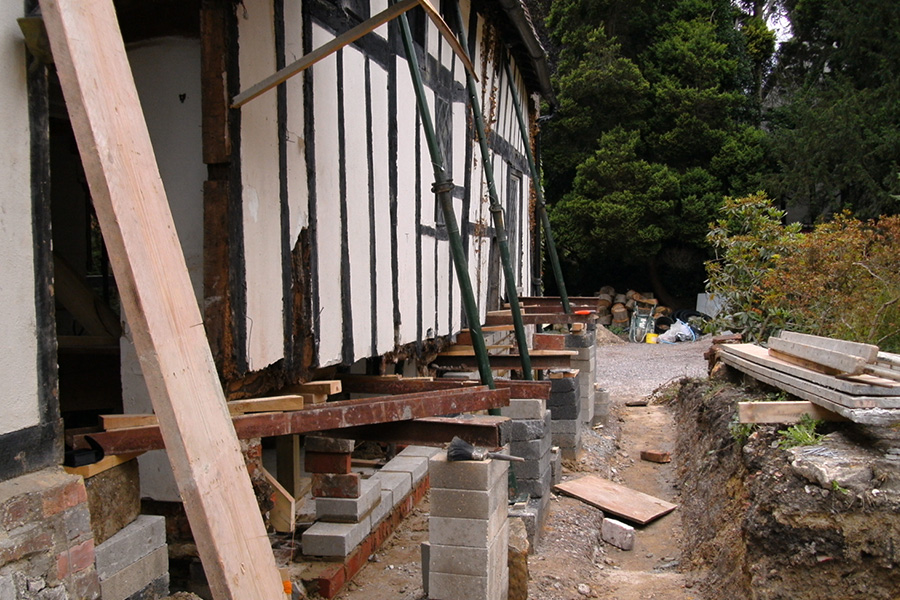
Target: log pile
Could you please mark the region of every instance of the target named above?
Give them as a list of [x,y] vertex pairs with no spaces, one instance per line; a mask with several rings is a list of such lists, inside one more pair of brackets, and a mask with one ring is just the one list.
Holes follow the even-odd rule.
[[630,324],[632,315],[637,308],[641,308],[642,303],[645,310],[648,305],[652,305],[653,317],[669,316],[673,312],[669,308],[658,305],[651,292],[640,293],[629,289],[623,293],[619,292],[612,286],[603,286],[595,295],[598,299],[597,303],[598,321],[601,325],[627,328]]

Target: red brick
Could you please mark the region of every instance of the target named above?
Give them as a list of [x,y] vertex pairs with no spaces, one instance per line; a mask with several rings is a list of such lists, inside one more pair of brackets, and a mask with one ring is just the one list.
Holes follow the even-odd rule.
[[333,474],[313,473],[312,478],[312,497],[319,497],[346,498],[359,498],[361,493],[360,477],[358,473],[342,474]]
[[57,576],[59,580],[64,580],[70,575],[84,570],[90,567],[94,564],[95,555],[94,550],[94,541],[92,538],[61,553],[57,557]]
[[333,569],[321,575],[317,580],[320,595],[327,599],[333,598],[339,593],[341,589],[347,581],[344,565],[342,564],[337,566]]
[[0,565],[4,565],[18,560],[29,555],[51,550],[53,546],[53,539],[50,531],[44,531],[39,534],[35,535],[28,534],[14,537],[0,543]]
[[73,479],[65,485],[47,490],[43,496],[43,513],[44,517],[49,517],[59,513],[67,509],[87,502],[87,494],[82,478]]
[[337,453],[305,452],[305,470],[310,473],[324,473],[347,474],[351,472],[351,453]]
[[40,494],[35,493],[32,493],[12,498],[0,507],[0,524],[6,531],[10,531],[25,524],[41,520],[42,516],[42,506]]
[[533,341],[534,349],[547,350],[565,350],[565,336],[558,334],[534,334]]

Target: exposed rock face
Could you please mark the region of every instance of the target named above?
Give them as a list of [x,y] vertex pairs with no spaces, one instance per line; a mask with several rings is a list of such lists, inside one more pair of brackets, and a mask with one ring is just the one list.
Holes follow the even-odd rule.
[[896,432],[888,428],[861,427],[850,424],[829,424],[832,431],[820,444],[784,450],[777,446],[781,438],[773,426],[760,426],[753,431],[735,424],[736,402],[762,396],[720,381],[696,381],[685,384],[675,403],[680,436],[675,458],[680,470],[686,558],[698,571],[699,583],[707,598],[735,597],[756,600],[810,600],[822,598],[865,599],[889,599],[900,597],[900,455]]

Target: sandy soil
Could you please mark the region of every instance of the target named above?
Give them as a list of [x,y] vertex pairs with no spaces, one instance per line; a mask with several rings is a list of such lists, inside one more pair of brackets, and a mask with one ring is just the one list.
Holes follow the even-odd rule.
[[[576,600],[580,598],[686,600],[699,597],[692,592],[692,583],[679,572],[681,528],[678,510],[637,531],[635,550],[626,553],[599,540],[602,512],[575,499],[554,494],[542,539],[529,559],[529,598],[544,600]],[[653,403],[645,407],[625,407],[626,402],[649,397],[660,386],[685,376],[706,376],[706,363],[702,355],[709,345],[708,340],[671,345],[629,344],[605,344],[597,347],[597,382],[610,392],[610,415],[603,426],[585,433],[579,461],[564,464],[564,479],[594,473],[677,504],[678,500],[673,464],[648,463],[639,459],[641,449],[672,451],[675,441],[674,423],[667,407]],[[422,586],[420,544],[427,539],[427,498],[339,596],[341,600],[425,600]]]

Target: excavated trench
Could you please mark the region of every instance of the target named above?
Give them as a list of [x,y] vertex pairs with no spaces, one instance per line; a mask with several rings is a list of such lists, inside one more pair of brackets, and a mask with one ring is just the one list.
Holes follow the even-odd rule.
[[681,568],[693,581],[694,589],[708,599],[734,598],[758,600],[900,599],[900,430],[888,427],[863,427],[849,423],[831,424],[820,444],[784,449],[779,446],[785,426],[738,426],[735,419],[737,401],[762,399],[772,390],[746,389],[722,379],[685,380],[671,402],[678,433],[674,459],[678,469],[680,509],[684,534]]

